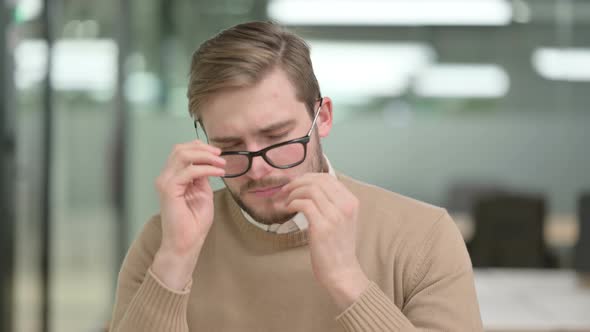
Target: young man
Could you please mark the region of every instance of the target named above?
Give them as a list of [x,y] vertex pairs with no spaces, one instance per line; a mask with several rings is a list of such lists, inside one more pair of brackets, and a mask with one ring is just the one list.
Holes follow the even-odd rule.
[[[239,25],[222,32],[203,44],[193,57],[188,92],[190,113],[206,131],[207,141],[193,141],[175,146],[156,183],[160,198],[160,213],[149,221],[131,248],[121,269],[111,331],[124,332],[143,331],[411,331],[424,329],[442,331],[482,331],[471,266],[461,235],[445,210],[352,179],[333,170],[321,147],[320,138],[328,136],[332,126],[333,106],[329,97],[322,97],[312,67],[308,48],[302,39],[272,23],[253,22]],[[223,176],[226,188],[213,193],[207,178]]]

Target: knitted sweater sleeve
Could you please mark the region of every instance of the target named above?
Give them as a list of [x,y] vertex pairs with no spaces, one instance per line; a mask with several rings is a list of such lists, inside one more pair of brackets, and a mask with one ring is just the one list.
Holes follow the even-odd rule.
[[483,331],[479,309],[475,291],[471,262],[462,237],[448,213],[444,212],[440,219],[432,226],[421,246],[411,258],[415,263],[412,270],[404,278],[409,286],[405,293],[403,306],[399,308],[393,303],[391,295],[385,294],[373,281],[363,293],[360,298],[336,318],[345,332],[424,331]]
[[123,263],[119,274],[116,297],[110,328],[110,332],[149,332],[154,331],[189,332],[186,315],[191,283],[180,292],[169,289],[152,273],[150,268],[156,251],[159,246],[161,234],[159,223],[159,217],[156,216],[146,224],[141,234],[131,246]]

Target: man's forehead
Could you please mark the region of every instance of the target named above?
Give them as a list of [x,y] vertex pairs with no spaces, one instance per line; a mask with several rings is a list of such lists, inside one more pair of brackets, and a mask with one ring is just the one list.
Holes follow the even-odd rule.
[[271,112],[259,117],[249,116],[230,118],[225,118],[221,117],[211,121],[205,125],[210,137],[237,136],[243,136],[264,134],[295,125],[297,121],[297,116],[292,112]]
[[291,120],[296,121],[301,118],[307,116],[306,107],[302,102],[297,101],[294,103],[274,103],[270,102],[261,104],[229,105],[232,109],[222,108],[224,107],[211,108],[202,114],[202,123],[205,129],[212,134],[221,135],[218,133],[229,134],[238,134],[244,132],[250,132],[259,130],[284,122]]
[[286,104],[297,103],[298,100],[295,88],[291,83],[283,70],[277,68],[264,76],[261,80],[251,85],[232,88],[222,89],[207,98],[205,110],[208,114],[207,109],[211,109],[218,113],[221,108],[230,111],[238,106],[244,107],[251,106],[255,107],[266,104]]
[[273,134],[287,130],[289,130],[296,126],[297,120],[294,118],[288,118],[286,119],[273,121],[266,124],[262,124],[247,128],[220,130],[213,129],[208,137],[211,143],[226,143],[230,142],[241,141],[250,136],[254,137],[259,136],[264,136]]

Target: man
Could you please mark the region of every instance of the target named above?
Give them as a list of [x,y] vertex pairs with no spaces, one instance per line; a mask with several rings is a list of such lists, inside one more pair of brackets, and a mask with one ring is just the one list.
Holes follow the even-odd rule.
[[[482,331],[471,265],[462,237],[446,211],[357,181],[335,172],[321,149],[320,138],[328,136],[332,126],[333,104],[329,97],[322,97],[312,67],[308,48],[302,39],[272,23],[253,22],[239,25],[224,31],[201,45],[193,57],[188,92],[190,112],[206,133],[208,142],[197,140],[175,146],[156,183],[160,199],[160,213],[149,221],[129,251],[121,269],[111,331],[413,331],[422,329],[444,331]],[[226,188],[212,193],[208,177],[223,177]]]

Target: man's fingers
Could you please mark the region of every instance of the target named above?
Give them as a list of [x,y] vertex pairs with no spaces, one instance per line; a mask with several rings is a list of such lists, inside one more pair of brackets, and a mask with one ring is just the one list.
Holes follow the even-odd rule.
[[320,211],[330,203],[328,199],[325,195],[321,190],[321,189],[310,186],[301,186],[296,188],[291,191],[287,198],[287,204],[294,200],[299,199],[309,199],[315,204],[317,209]]
[[328,223],[337,223],[341,220],[341,216],[335,204],[330,201],[326,194],[319,186],[305,185],[292,190],[292,191],[287,199],[287,207],[289,203],[296,200],[303,200],[311,202],[314,206],[318,213],[319,218],[310,220],[310,222],[318,226]]
[[311,200],[307,199],[296,199],[287,204],[287,209],[291,212],[296,213],[294,212],[299,212],[303,213],[309,222],[310,223],[310,227],[314,227],[314,221],[321,220],[322,217],[320,213],[317,209],[315,204]]
[[195,180],[203,177],[216,176],[222,176],[226,173],[223,168],[207,165],[189,165],[174,176],[170,179],[170,183],[174,185],[187,185],[191,183]]
[[155,184],[158,191],[162,194],[170,194],[178,191],[178,186],[182,187],[186,187],[194,181],[203,177],[214,176],[223,176],[225,172],[223,168],[207,165],[190,165],[177,172],[164,174],[163,174],[158,177]]
[[221,151],[220,149],[216,147],[199,140],[195,140],[189,142],[176,144],[173,148],[173,152],[179,150],[183,150],[187,149],[192,150],[198,149],[199,150],[205,150],[218,155],[222,152]]
[[323,192],[328,200],[334,204],[339,204],[339,198],[344,194],[340,184],[337,179],[334,179],[331,175],[323,173],[318,174],[316,173],[308,173],[290,182],[289,184],[282,188],[282,191],[287,192],[287,193],[293,191],[297,188],[308,186],[312,186],[317,187]]
[[209,165],[224,168],[226,160],[217,155],[205,150],[199,150],[185,149],[176,151],[171,156],[167,167],[170,171],[175,172],[179,171],[183,169],[187,166],[191,164],[202,165]]
[[[355,214],[358,208],[358,200],[343,184],[333,177],[324,173],[308,173],[292,181],[281,189],[281,195],[289,197],[291,193],[296,191],[300,188],[317,188],[314,190],[322,192],[327,202],[323,201],[318,207],[319,211],[329,220],[335,219],[336,215],[334,210],[347,216]],[[323,208],[328,205],[331,208]],[[316,194],[315,197],[320,196]]]

